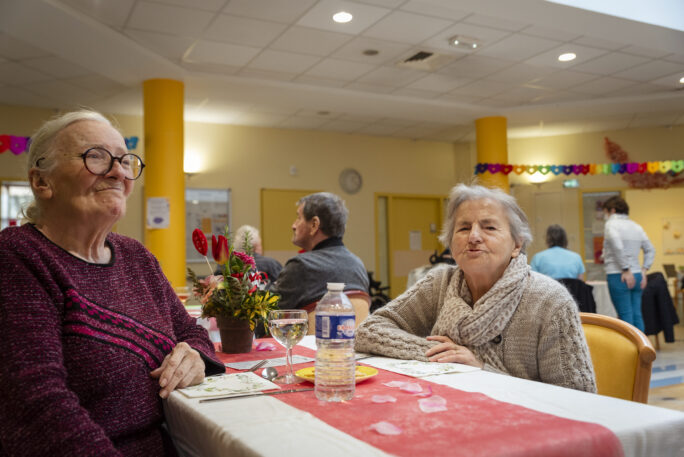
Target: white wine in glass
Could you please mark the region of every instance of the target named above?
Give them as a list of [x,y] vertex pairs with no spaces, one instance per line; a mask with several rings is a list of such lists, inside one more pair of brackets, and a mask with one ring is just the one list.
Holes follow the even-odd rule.
[[274,382],[281,384],[292,384],[301,381],[293,374],[292,361],[292,348],[307,334],[308,328],[308,316],[306,310],[275,310],[269,312],[268,318],[270,333],[277,342],[286,348],[287,353],[286,357],[287,367],[287,373],[274,379]]

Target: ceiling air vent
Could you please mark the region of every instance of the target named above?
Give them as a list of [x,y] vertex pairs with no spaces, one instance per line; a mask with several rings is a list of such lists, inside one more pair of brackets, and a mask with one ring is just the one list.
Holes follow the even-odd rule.
[[428,51],[418,51],[397,63],[397,66],[405,68],[409,68],[427,71],[433,71],[443,66],[450,61],[453,57]]

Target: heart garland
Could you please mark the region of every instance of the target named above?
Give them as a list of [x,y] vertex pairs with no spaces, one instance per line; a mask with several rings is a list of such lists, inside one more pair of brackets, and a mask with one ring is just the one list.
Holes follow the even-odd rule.
[[651,173],[649,174],[662,173],[677,174],[684,171],[684,160],[666,160],[668,161],[618,163],[588,164],[556,165],[540,165],[488,163],[479,163],[475,166],[474,175],[487,173],[488,172],[492,174],[501,173],[508,175],[512,172],[518,175],[525,173],[532,174],[538,172],[544,175],[551,173],[556,176],[563,174],[568,175],[572,174],[576,175],[621,174],[640,174]]

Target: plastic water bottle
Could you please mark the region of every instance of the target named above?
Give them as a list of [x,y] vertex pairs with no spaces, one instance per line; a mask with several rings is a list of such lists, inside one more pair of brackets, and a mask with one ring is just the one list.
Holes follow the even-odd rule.
[[354,350],[355,314],[352,304],[343,292],[345,283],[327,283],[328,291],[318,303],[315,310],[315,331],[317,348],[315,366],[315,395],[320,400],[332,402],[337,402],[352,399],[355,391],[355,357]]

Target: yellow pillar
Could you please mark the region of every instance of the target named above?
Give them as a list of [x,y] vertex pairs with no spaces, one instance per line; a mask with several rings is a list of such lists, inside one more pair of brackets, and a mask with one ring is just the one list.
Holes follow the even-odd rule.
[[[508,164],[507,147],[507,121],[505,117],[497,116],[477,119],[476,124],[477,163]],[[488,171],[478,175],[479,182],[483,185],[490,187],[498,187],[509,193],[509,184],[508,175],[500,172],[492,174]]]
[[[183,168],[184,130],[183,119],[184,85],[180,81],[165,79],[150,79],[143,82],[144,114],[144,126],[145,170],[144,195],[146,216],[145,245],[158,259],[165,274],[174,287],[186,286],[185,225],[185,188]],[[147,219],[147,208],[151,198],[167,198],[170,208],[168,228],[150,228]]]

